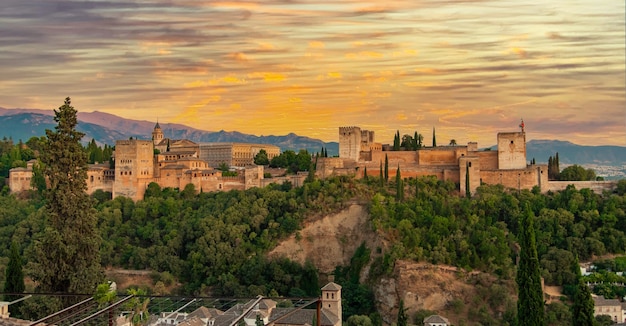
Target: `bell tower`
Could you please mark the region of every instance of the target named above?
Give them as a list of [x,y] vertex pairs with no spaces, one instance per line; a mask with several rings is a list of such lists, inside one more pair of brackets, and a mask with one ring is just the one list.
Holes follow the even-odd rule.
[[160,126],[158,122],[157,122],[152,133],[152,138],[154,145],[158,145],[164,138],[164,136]]
[[341,291],[341,286],[333,282],[330,282],[321,289],[322,293],[322,309],[330,312],[337,316],[340,323],[342,319]]

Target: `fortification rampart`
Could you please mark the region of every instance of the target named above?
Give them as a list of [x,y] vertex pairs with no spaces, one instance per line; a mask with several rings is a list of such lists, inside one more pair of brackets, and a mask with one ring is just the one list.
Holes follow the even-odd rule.
[[615,189],[617,185],[617,181],[548,181],[546,190],[553,191],[561,191],[567,188],[568,185],[573,185],[577,189],[582,189],[587,188],[591,190],[596,193],[601,193],[604,191],[611,191]]

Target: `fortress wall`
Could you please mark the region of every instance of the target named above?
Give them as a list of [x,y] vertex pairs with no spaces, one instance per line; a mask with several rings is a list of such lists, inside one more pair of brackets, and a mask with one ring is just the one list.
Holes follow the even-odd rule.
[[421,165],[457,165],[459,157],[467,155],[467,147],[443,147],[441,148],[437,148],[421,149],[417,151],[418,157],[418,163]]
[[497,170],[498,168],[498,152],[496,151],[480,151],[482,152],[478,152],[478,154],[480,161],[479,163],[481,167],[481,169],[488,170]]
[[293,186],[301,186],[304,182],[305,178],[306,180],[307,175],[303,174],[299,174],[297,175],[291,175],[280,177],[271,178],[265,179],[260,180],[260,187],[265,187],[273,183],[274,184],[283,184],[290,181]]
[[617,185],[617,181],[548,181],[545,191],[561,191],[567,188],[568,185],[573,185],[577,189],[582,189],[587,188],[591,190],[596,193],[601,193],[604,191],[611,191],[615,189]]
[[538,184],[538,170],[532,167],[526,169],[508,170],[481,170],[480,173],[481,182],[487,184],[501,184],[507,188],[522,189],[531,189]]
[[[459,182],[459,170],[458,166],[427,167],[409,166],[400,164],[401,177],[404,179],[409,178],[416,178],[428,176],[434,176],[442,180],[451,181],[457,183]],[[380,165],[367,165],[367,173],[369,177],[380,177]],[[392,168],[390,165],[389,170],[389,179],[392,180],[396,177],[397,166]],[[363,177],[364,165],[359,168],[359,176]]]
[[417,151],[376,151],[372,153],[372,159],[371,161],[375,163],[380,164],[380,162],[385,162],[385,156],[388,156],[389,167],[395,166],[399,163],[413,163],[417,162]]

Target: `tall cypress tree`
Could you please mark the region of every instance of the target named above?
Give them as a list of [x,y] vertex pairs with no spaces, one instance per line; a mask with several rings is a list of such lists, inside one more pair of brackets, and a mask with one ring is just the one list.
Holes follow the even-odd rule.
[[433,145],[431,146],[436,147],[437,147],[436,138],[435,132],[435,128],[433,126],[433,137],[432,141]]
[[381,160],[380,164],[379,173],[380,176],[379,177],[380,187],[382,188],[384,185],[384,181],[383,168],[383,164]]
[[573,268],[575,269],[577,285],[573,300],[572,313],[573,325],[582,326],[592,326],[595,324],[594,309],[594,302],[591,296],[591,292],[588,286],[583,282],[580,267],[578,261],[578,257],[576,257]]
[[400,300],[398,313],[396,326],[407,326],[408,324],[408,316],[405,310],[403,300]]
[[71,105],[69,96],[62,107],[56,110],[54,119],[57,124],[54,131],[46,129],[47,143],[47,150],[42,153],[43,171],[49,182],[49,187],[45,192],[47,218],[45,228],[33,244],[31,277],[38,284],[37,291],[59,293],[93,293],[97,285],[103,278],[99,252],[100,240],[96,227],[97,219],[91,198],[86,194],[87,164],[87,155],[80,142],[84,134],[77,131],[77,112]]
[[417,150],[418,148],[418,135],[417,131],[414,132],[413,145],[413,150]]
[[401,179],[401,174],[399,165],[398,165],[396,173],[396,197],[397,201],[402,201],[404,198],[404,187],[402,177]]
[[387,182],[388,182],[389,175],[388,158],[387,153],[385,156],[384,177],[386,183]]
[[[24,278],[22,267],[22,260],[17,243],[11,242],[9,262],[5,271],[5,282],[3,291],[6,293],[23,293],[25,289]],[[10,312],[13,316],[17,316],[19,309],[19,305],[22,303],[16,303],[9,306]],[[10,295],[5,295],[4,299],[10,302],[18,299],[22,296]]]
[[525,209],[520,221],[519,242],[521,248],[520,257],[516,278],[516,282],[518,286],[517,319],[518,317],[518,326],[545,326],[545,316],[543,294],[541,283],[540,269],[536,245],[534,223],[534,215],[527,202]]

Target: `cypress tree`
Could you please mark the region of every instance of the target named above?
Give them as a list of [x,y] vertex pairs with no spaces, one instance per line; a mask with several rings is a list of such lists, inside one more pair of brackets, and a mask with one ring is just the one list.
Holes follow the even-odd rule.
[[418,148],[418,134],[416,130],[414,133],[413,146],[413,150],[417,150]]
[[534,223],[534,215],[527,202],[524,212],[521,217],[520,223],[519,242],[521,248],[520,257],[516,278],[518,289],[517,315],[518,321],[518,326],[545,326],[545,318],[543,294],[541,283],[540,269],[536,245]]
[[382,160],[380,163],[379,175],[380,174],[379,178],[380,184],[381,189],[384,186],[383,179],[384,181],[383,170]]
[[402,201],[404,197],[404,190],[403,181],[401,177],[401,174],[399,165],[398,165],[396,173],[396,197],[397,201]]
[[399,308],[398,313],[396,326],[407,326],[408,320],[408,316],[405,310],[403,300],[400,300]]
[[366,182],[368,180],[367,167],[364,167],[364,178]]
[[388,161],[388,157],[386,153],[385,158],[384,175],[385,182],[388,182],[389,174]]
[[437,147],[435,132],[435,128],[433,126],[433,139],[432,141],[433,145],[431,146],[436,147]]
[[394,136],[393,149],[395,151],[399,151],[400,149],[400,137],[399,132],[398,130]]
[[591,292],[588,286],[583,282],[580,267],[578,261],[578,257],[576,257],[573,268],[575,269],[577,286],[573,299],[572,312],[573,325],[582,326],[592,326],[595,324],[594,309],[594,302],[591,296]]
[[[24,278],[22,267],[22,260],[17,243],[11,242],[9,261],[5,271],[5,282],[3,292],[8,293],[23,293],[25,289]],[[10,312],[13,316],[17,316],[21,302],[19,302],[9,306]],[[18,299],[22,296],[10,295],[5,295],[4,300],[10,302]]]
[[557,151],[556,154],[555,158],[554,167],[555,179],[559,179],[560,172],[559,159],[559,155]]
[[97,219],[92,200],[86,193],[87,165],[87,155],[80,142],[84,134],[77,131],[77,112],[71,105],[69,96],[62,107],[56,110],[54,119],[57,124],[54,131],[46,130],[46,151],[42,152],[43,171],[49,182],[49,187],[45,192],[46,203],[45,207],[46,215],[45,228],[33,243],[31,277],[38,285],[36,290],[40,292],[63,293],[92,293],[103,278],[99,252],[100,240],[96,227]]

